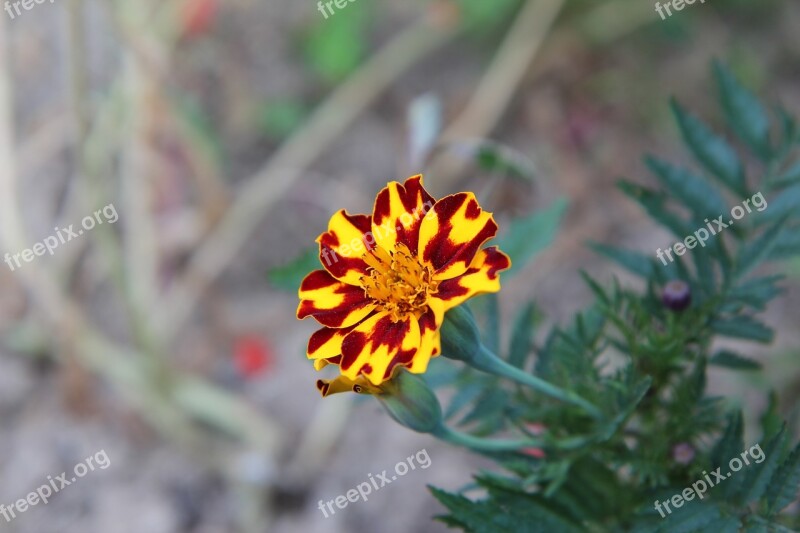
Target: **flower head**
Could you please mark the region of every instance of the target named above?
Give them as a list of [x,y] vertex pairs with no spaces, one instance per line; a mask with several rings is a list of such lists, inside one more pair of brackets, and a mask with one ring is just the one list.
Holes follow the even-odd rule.
[[414,374],[425,373],[430,359],[441,353],[440,330],[445,312],[477,294],[500,290],[499,272],[510,267],[510,259],[495,247],[481,247],[496,234],[497,226],[490,213],[483,211],[472,193],[459,193],[436,200],[424,189],[422,176],[414,176],[402,183],[392,182],[377,195],[372,215],[350,215],[343,209],[332,216],[327,230],[317,240],[324,269],[311,272],[301,283],[297,318],[314,317],[323,327],[310,337],[307,354],[318,370],[328,365],[338,365],[341,375],[333,381],[318,380],[317,386],[323,395],[347,391],[380,393],[382,383],[391,379],[397,368],[404,367]]

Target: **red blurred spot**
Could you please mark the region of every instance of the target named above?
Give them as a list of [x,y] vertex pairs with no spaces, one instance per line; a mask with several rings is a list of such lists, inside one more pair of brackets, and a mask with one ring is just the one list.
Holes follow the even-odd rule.
[[546,455],[542,449],[538,448],[524,448],[520,452],[538,459],[544,459]]
[[234,364],[241,375],[246,378],[251,378],[269,369],[272,365],[273,359],[270,347],[262,338],[254,336],[242,336],[236,340],[234,348]]
[[181,17],[184,36],[194,37],[204,34],[210,30],[214,23],[218,14],[219,0],[185,0],[182,7]]

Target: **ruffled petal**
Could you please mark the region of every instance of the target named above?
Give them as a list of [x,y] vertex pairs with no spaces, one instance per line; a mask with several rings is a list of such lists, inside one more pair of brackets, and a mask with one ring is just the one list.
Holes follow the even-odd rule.
[[445,311],[457,306],[466,300],[480,293],[495,292],[500,291],[500,282],[499,273],[510,267],[510,259],[495,247],[489,247],[478,252],[468,270],[462,275],[455,278],[442,281],[439,285],[435,298],[443,302]]
[[361,277],[366,275],[368,267],[363,260],[368,245],[365,241],[365,236],[372,233],[371,216],[362,214],[350,215],[343,209],[333,215],[329,222],[328,231],[316,238],[320,246],[320,260],[325,269],[336,278],[345,283],[352,285],[358,285]]
[[407,179],[403,184],[392,182],[378,194],[374,206],[372,218],[372,236],[377,245],[387,251],[394,251],[397,242],[405,244],[412,253],[416,256],[418,247],[420,225],[427,211],[431,209],[436,201],[424,188],[422,175],[418,175]]
[[297,310],[297,318],[302,319],[312,315],[320,324],[333,328],[346,328],[359,322],[369,315],[375,308],[375,304],[366,297],[362,288],[346,284],[336,279],[324,270],[317,270],[309,274],[303,281],[299,291],[300,303]]
[[360,375],[357,379],[352,380],[343,376],[340,376],[332,380],[318,380],[316,384],[317,388],[324,397],[334,394],[345,392],[355,392],[363,394],[380,394],[383,390],[370,384],[368,380]]
[[393,322],[389,313],[379,312],[357,326],[344,340],[342,347],[341,371],[343,376],[353,379],[362,374],[375,386],[390,378],[395,367],[399,365],[408,366],[419,351],[420,341],[420,329],[418,321],[412,314],[397,322]]
[[481,246],[496,234],[497,226],[489,212],[482,211],[473,193],[458,193],[439,200],[423,220],[420,227],[419,242],[419,259],[434,268],[434,279],[445,280],[453,278],[466,272]]
[[429,303],[430,309],[420,317],[418,321],[420,330],[420,347],[407,369],[412,373],[419,374],[426,372],[430,359],[437,356],[441,353],[440,330],[444,314],[444,305],[440,300],[432,299]]

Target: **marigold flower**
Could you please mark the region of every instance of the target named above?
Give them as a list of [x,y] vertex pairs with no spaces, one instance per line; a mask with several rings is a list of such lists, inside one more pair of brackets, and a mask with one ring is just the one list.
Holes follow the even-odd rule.
[[338,365],[341,375],[332,381],[319,380],[317,385],[323,396],[344,391],[379,393],[381,384],[390,379],[398,368],[405,367],[414,374],[425,373],[430,359],[441,353],[440,330],[445,312],[479,293],[496,292],[500,289],[499,272],[510,267],[510,259],[495,247],[481,249],[485,242],[495,236],[497,227],[491,213],[482,210],[473,193],[462,192],[436,200],[424,189],[422,176],[413,176],[401,184],[393,181],[377,195],[372,215],[351,215],[342,209],[332,216],[327,230],[317,240],[324,269],[311,272],[301,283],[297,318],[314,317],[323,327],[311,336],[306,353],[318,370],[330,364]]

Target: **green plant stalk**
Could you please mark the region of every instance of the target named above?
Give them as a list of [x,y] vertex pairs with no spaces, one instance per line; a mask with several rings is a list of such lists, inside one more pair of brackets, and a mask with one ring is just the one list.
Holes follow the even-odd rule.
[[473,367],[491,374],[507,378],[527,386],[552,398],[580,407],[597,420],[602,420],[605,416],[597,407],[574,392],[563,389],[509,364],[487,349],[484,345],[480,343],[478,352],[470,362]]

